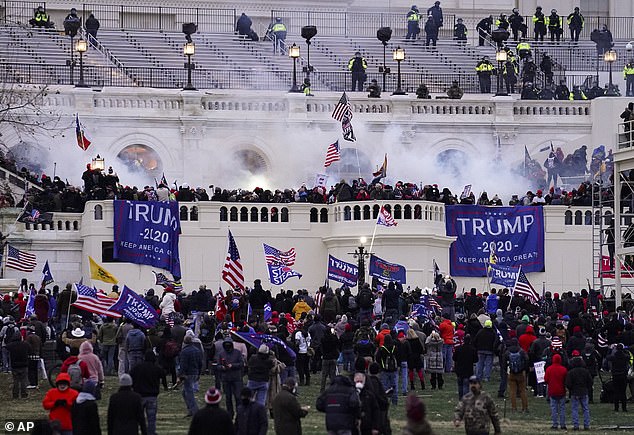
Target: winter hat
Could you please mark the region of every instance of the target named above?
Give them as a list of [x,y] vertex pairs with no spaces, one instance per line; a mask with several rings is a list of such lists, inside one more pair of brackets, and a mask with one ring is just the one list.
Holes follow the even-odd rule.
[[94,396],[96,392],[97,385],[95,381],[91,380],[86,380],[83,385],[82,388],[82,392],[87,393],[88,393]]
[[553,337],[552,342],[552,348],[555,349],[560,349],[564,347],[560,338],[556,336],[557,337]]
[[265,344],[261,344],[258,349],[258,353],[263,354],[268,354],[269,352],[269,347]]
[[496,317],[502,317],[503,315],[503,311],[501,309],[497,309],[496,312]]
[[522,322],[530,322],[530,319],[528,315],[524,315],[521,319]]
[[580,356],[580,352],[577,350],[573,350],[572,355],[572,357],[576,357]]
[[221,391],[215,388],[216,387],[212,387],[207,390],[207,391],[204,399],[207,404],[211,404],[212,405],[220,403],[222,396]]
[[382,325],[381,323],[381,330],[385,329],[389,329],[389,327],[387,323],[383,323]]
[[128,374],[124,374],[119,377],[119,386],[123,387],[127,387],[132,386],[133,382],[131,376]]
[[491,320],[486,320],[484,324],[484,327],[487,328],[492,328],[493,325]]
[[414,394],[410,394],[407,398],[406,403],[406,414],[408,419],[415,422],[421,422],[425,417],[425,406],[423,402]]

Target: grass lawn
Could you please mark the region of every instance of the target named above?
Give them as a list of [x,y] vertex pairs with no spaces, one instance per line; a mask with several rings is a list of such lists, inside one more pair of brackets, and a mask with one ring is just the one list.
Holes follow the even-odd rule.
[[[457,399],[457,389],[454,374],[446,377],[445,389],[441,391],[416,391],[423,399],[427,406],[428,417],[437,435],[452,434],[464,434],[464,428],[453,428],[453,412]],[[11,375],[0,374],[0,415],[1,419],[43,419],[47,415],[41,406],[41,401],[49,385],[41,380],[41,390],[29,390],[29,398],[15,401],[11,399]],[[510,413],[510,401],[508,401],[506,417],[503,421],[503,432],[517,434],[558,433],[550,430],[550,411],[546,399],[537,399],[529,395],[529,414]],[[157,429],[158,435],[177,434],[186,434],[190,420],[182,417],[186,414],[184,403],[180,391],[172,391],[159,394],[159,407]],[[591,405],[591,431],[586,433],[596,434],[615,433],[614,426],[629,426],[629,429],[619,429],[619,433],[634,433],[634,404],[628,413],[614,413],[612,404],[597,404]],[[300,387],[299,398],[302,405],[311,405],[311,411],[303,421],[303,434],[308,435],[325,435],[324,415],[315,410],[315,401],[320,387],[315,383],[320,379],[314,378],[311,387]],[[400,396],[398,406],[389,408],[393,433],[398,434],[405,422],[404,397]],[[115,377],[108,377],[104,394],[104,399],[99,403],[102,420],[102,431],[106,434],[105,419],[107,407],[107,398],[117,387]],[[200,406],[204,404],[204,390],[214,383],[211,376],[202,376],[201,381],[201,391],[198,396]],[[495,395],[498,386],[497,380],[484,385],[485,390]],[[501,416],[504,416],[504,400],[495,398]],[[571,431],[570,405],[567,405],[567,426]],[[598,379],[595,388],[597,398],[600,388]],[[268,434],[274,434],[272,420]],[[214,431],[210,428],[209,434],[213,435]]]

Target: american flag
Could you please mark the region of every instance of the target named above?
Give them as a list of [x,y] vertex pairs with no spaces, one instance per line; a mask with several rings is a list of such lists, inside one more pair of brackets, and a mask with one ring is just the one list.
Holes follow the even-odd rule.
[[333,110],[332,117],[338,121],[342,122],[345,115],[350,121],[353,117],[352,108],[351,106],[345,91],[337,104]]
[[36,255],[25,251],[22,251],[8,244],[6,266],[11,268],[17,270],[24,272],[33,272],[36,266],[37,266]]
[[75,287],[77,292],[77,300],[72,305],[77,308],[97,314],[115,318],[121,317],[121,314],[113,311],[108,310],[118,301],[116,299],[110,298],[103,292],[93,287],[92,288],[79,283],[75,283]]
[[340,148],[338,142],[339,141],[336,141],[328,146],[326,157],[324,165],[326,167],[328,167],[333,163],[340,160],[341,156],[340,155]]
[[343,136],[344,140],[352,142],[355,142],[356,140],[351,122],[351,117],[346,114],[341,122],[342,124],[342,128]]
[[296,255],[295,248],[291,248],[289,251],[283,252],[273,247],[263,243],[266,262],[269,265],[284,265],[289,267],[294,265],[296,259]]
[[388,227],[395,226],[398,224],[397,223],[391,215],[385,208],[386,207],[382,206],[379,213],[376,224],[378,225],[382,225]]
[[238,288],[244,291],[244,281],[243,268],[241,264],[240,257],[236,244],[231,232],[230,230],[228,234],[229,242],[228,252],[222,272],[222,279],[226,282],[233,288]]
[[538,302],[539,296],[528,280],[525,274],[520,268],[516,280],[514,287],[513,294],[517,293],[519,295],[529,300],[534,304]]

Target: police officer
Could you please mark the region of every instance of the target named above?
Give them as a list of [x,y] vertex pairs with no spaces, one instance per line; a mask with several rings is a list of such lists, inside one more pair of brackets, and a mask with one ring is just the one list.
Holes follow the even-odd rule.
[[574,12],[568,15],[567,19],[567,23],[570,29],[571,41],[578,42],[579,35],[584,26],[584,21],[585,21],[583,16],[580,12],[579,7],[575,7]]
[[477,24],[476,29],[478,31],[479,41],[479,46],[484,46],[484,42],[486,38],[491,32],[491,27],[493,23],[493,18],[491,14],[490,16],[483,19]]
[[556,9],[552,9],[550,16],[546,17],[546,21],[550,35],[551,42],[554,42],[556,37],[556,41],[559,42],[563,31],[562,27],[563,23],[563,19],[558,15]]
[[302,85],[301,86],[301,92],[304,93],[305,96],[313,96],[315,95],[311,93],[311,88],[310,90],[311,85],[310,80],[309,78],[305,78]]
[[547,33],[546,18],[542,11],[542,7],[537,5],[535,13],[532,18],[534,26],[534,37],[535,41],[539,40],[543,42],[545,34]]
[[475,68],[478,76],[480,88],[480,93],[491,93],[491,77],[493,73],[494,68],[490,61],[488,56],[484,56]]
[[522,81],[524,85],[529,82],[534,83],[536,78],[537,68],[536,64],[532,61],[532,56],[528,56],[525,60],[522,67]]
[[518,41],[519,34],[521,33],[523,39],[526,35],[526,26],[524,23],[524,17],[520,14],[518,9],[514,8],[511,14],[508,19],[513,35],[514,41]]
[[572,101],[573,100],[587,100],[587,97],[584,92],[580,89],[579,85],[573,85],[573,89],[570,93],[568,99]]
[[518,72],[518,68],[516,64],[511,60],[507,59],[503,66],[502,72],[506,88],[508,94],[515,93],[515,87],[517,83]]
[[444,21],[442,8],[440,6],[441,2],[439,1],[435,1],[435,4],[427,10],[427,16],[432,15],[433,18],[437,28],[443,27],[443,19]]
[[282,21],[281,17],[277,17],[274,22],[270,28],[270,33],[273,33],[274,53],[277,54],[279,50],[279,54],[283,54],[284,48],[283,50],[285,40],[287,35],[287,27]]
[[498,28],[502,28],[503,29],[508,30],[509,26],[509,22],[506,15],[502,13],[501,13],[495,23]]
[[454,27],[454,39],[456,40],[460,43],[466,43],[467,39],[467,35],[468,31],[466,26],[464,25],[463,20],[462,18],[458,18],[457,23]]
[[381,96],[381,88],[378,84],[376,79],[373,79],[368,87],[368,91],[369,93],[368,97],[371,98],[380,98]]
[[531,47],[529,43],[528,43],[526,39],[522,38],[520,41],[520,43],[516,45],[517,52],[521,60],[524,60],[528,57],[532,55]]
[[565,79],[561,79],[559,84],[555,89],[555,99],[558,100],[567,100],[569,97],[570,92]]
[[540,69],[544,74],[547,85],[548,84],[552,83],[553,79],[553,63],[551,57],[547,54],[545,52],[540,63]]
[[362,57],[360,52],[356,51],[354,57],[349,60],[348,64],[348,68],[352,74],[352,91],[363,91],[363,87],[366,79],[366,74],[367,64],[366,59]]
[[630,60],[630,62],[625,65],[623,71],[626,82],[626,96],[630,96],[630,97],[634,96],[634,61]]
[[539,98],[539,91],[534,85],[532,82],[526,82],[523,86],[521,94],[521,99],[524,100],[538,100]]
[[418,9],[416,5],[412,5],[412,6],[406,17],[407,19],[407,32],[406,39],[411,39],[415,40],[420,32],[420,14]]
[[426,35],[426,40],[425,45],[427,48],[430,44],[430,41],[435,48],[437,41],[439,32],[439,28],[433,16],[429,15],[426,23],[424,28]]
[[34,18],[30,19],[29,22],[32,27],[47,28],[54,28],[54,23],[50,21],[49,17],[43,6],[39,6],[35,11]]

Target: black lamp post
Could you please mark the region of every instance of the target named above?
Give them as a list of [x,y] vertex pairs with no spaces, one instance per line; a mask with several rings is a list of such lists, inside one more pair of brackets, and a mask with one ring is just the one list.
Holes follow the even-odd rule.
[[75,49],[79,54],[80,75],[79,80],[75,87],[87,87],[84,80],[84,76],[83,57],[84,54],[87,50],[87,41],[81,38],[76,42]]
[[406,92],[402,89],[401,70],[401,63],[405,57],[405,51],[399,45],[396,50],[394,50],[393,54],[393,58],[397,63],[397,87],[395,91],[394,91],[392,95],[406,95]]
[[497,80],[497,91],[495,96],[508,96],[503,84],[503,66],[507,59],[507,52],[503,49],[499,49],[496,53],[496,59],[498,63]]
[[388,41],[391,39],[392,29],[389,27],[382,27],[377,30],[377,37],[381,42],[383,46],[383,65],[379,67],[379,72],[382,73],[382,88],[384,92],[386,89],[386,77],[390,72],[390,68],[386,66],[386,49]]
[[293,69],[292,86],[289,92],[295,93],[300,92],[300,90],[297,85],[297,71],[296,67],[297,61],[300,55],[300,47],[293,43],[294,44],[288,48],[289,55],[293,60]]
[[308,25],[310,26],[303,26],[301,30],[301,36],[306,40],[307,48],[307,66],[303,67],[303,72],[306,73],[306,78],[310,78],[310,73],[313,72],[313,68],[310,63],[310,51],[311,39],[317,34],[317,30],[316,26]]
[[184,46],[183,51],[187,58],[187,62],[184,66],[187,71],[187,82],[183,89],[184,90],[196,90],[192,83],[192,70],[195,69],[195,64],[191,62],[191,58],[195,53],[195,44],[192,42],[187,42]]
[[604,60],[608,63],[609,67],[609,80],[608,89],[604,96],[618,96],[618,95],[613,84],[612,65],[617,59],[617,52],[611,49],[604,52]]
[[75,62],[74,53],[75,49],[74,38],[71,34],[70,39],[70,60],[67,60],[67,64],[70,68],[70,84],[74,84],[74,72]]
[[370,257],[371,253],[366,251],[364,245],[367,241],[367,237],[362,237],[358,240],[360,241],[360,245],[354,252],[350,253],[354,258],[358,260],[358,289],[365,283],[365,260]]

